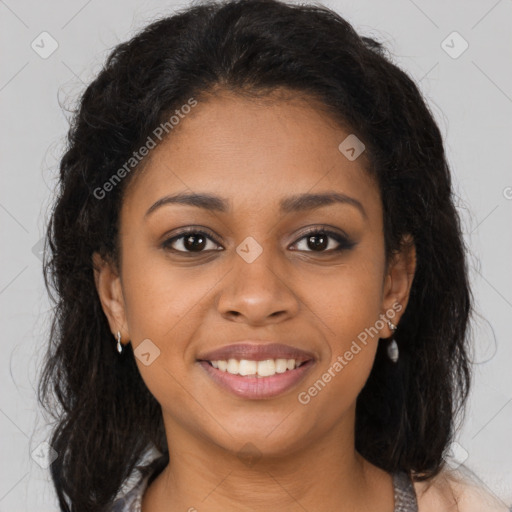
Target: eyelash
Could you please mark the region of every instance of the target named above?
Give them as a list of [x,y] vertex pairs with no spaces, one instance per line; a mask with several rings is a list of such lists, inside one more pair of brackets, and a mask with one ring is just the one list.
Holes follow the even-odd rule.
[[[296,241],[294,245],[305,238],[315,235],[325,235],[335,240],[339,245],[337,248],[328,250],[319,251],[318,254],[333,253],[342,252],[340,251],[351,249],[355,244],[346,237],[338,233],[325,228],[320,228],[316,227],[308,230]],[[182,239],[188,235],[192,234],[204,236],[218,245],[221,245],[212,235],[201,229],[197,228],[188,228],[180,233],[180,234],[166,240],[162,243],[162,247],[166,250],[180,254],[194,255],[203,253],[208,251],[185,251],[173,249],[170,246],[176,241]],[[304,252],[316,253],[316,251],[309,250]]]

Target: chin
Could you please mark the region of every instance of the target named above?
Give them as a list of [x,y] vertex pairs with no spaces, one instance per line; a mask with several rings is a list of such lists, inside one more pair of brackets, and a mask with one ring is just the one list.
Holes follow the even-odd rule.
[[[282,458],[303,450],[308,430],[304,428],[304,421],[294,418],[294,424],[286,420],[287,413],[281,412],[260,417],[254,411],[247,414],[247,418],[239,418],[233,422],[227,421],[222,424],[226,430],[220,427],[211,439],[217,445],[241,458],[254,458],[259,459],[264,457],[275,458]],[[292,412],[287,419],[294,417]]]

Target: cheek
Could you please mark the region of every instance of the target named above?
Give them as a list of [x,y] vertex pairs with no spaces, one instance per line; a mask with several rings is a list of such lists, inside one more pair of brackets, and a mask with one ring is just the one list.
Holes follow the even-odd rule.
[[327,293],[316,295],[317,312],[321,317],[320,325],[328,326],[323,330],[326,334],[326,357],[320,364],[305,387],[300,388],[298,397],[299,402],[309,408],[313,416],[322,417],[325,424],[331,424],[338,421],[339,417],[354,404],[372,369],[379,340],[379,333],[375,326],[379,320],[381,287],[377,285],[381,276],[370,273],[367,267],[364,272],[356,266],[352,267],[346,266],[336,279],[331,279]]
[[344,346],[366,329],[375,325],[381,311],[382,299],[382,283],[383,277],[380,261],[369,261],[362,258],[359,261],[343,265],[319,286],[310,291],[311,302],[321,319],[328,328],[328,332],[334,340],[333,347],[342,350]]
[[175,339],[178,330],[181,338],[184,329],[192,323],[192,319],[197,315],[207,297],[208,292],[217,280],[215,275],[200,269],[172,264],[163,253],[153,248],[148,250],[140,241],[129,248],[123,261],[123,289],[125,297],[125,310],[131,337],[137,341],[146,338],[154,339],[155,343],[166,344]]
[[325,404],[334,399],[342,409],[355,400],[371,372],[383,323],[380,318],[382,299],[383,261],[374,256],[366,258],[361,254],[361,258],[354,258],[353,262],[342,266],[327,280],[309,294],[312,306],[320,320],[319,325],[323,325],[328,350],[326,359],[322,361],[315,373],[313,381],[318,383],[312,393],[323,391],[322,382],[326,383]]
[[[143,257],[134,248],[123,261],[123,287],[125,295],[125,309],[132,347],[136,356],[135,360],[142,378],[150,391],[163,408],[176,411],[176,415],[190,407],[190,397],[181,384],[188,378],[188,359],[192,356],[189,347],[190,340],[194,340],[198,335],[210,291],[218,279],[205,272],[200,273],[190,268],[173,267],[164,257],[155,255]],[[145,352],[150,354],[145,362],[142,356]]]

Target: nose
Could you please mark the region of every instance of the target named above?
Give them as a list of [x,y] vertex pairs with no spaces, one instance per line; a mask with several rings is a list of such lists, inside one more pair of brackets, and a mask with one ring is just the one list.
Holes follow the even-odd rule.
[[220,293],[217,305],[219,313],[228,320],[243,322],[254,326],[280,322],[295,316],[299,310],[299,301],[294,292],[284,269],[276,263],[268,250],[264,250],[257,259],[249,263],[236,253],[232,270],[227,275]]

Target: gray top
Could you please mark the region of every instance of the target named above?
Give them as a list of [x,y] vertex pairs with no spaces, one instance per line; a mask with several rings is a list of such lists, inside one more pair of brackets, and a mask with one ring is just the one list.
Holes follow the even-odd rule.
[[413,483],[408,473],[401,471],[403,472],[397,472],[393,474],[394,496],[395,503],[394,512],[418,512],[418,508],[417,499]]
[[[161,454],[157,451],[149,454],[149,458],[154,458],[149,464],[136,466],[118,494],[111,509],[111,512],[141,512],[141,504],[143,495],[148,486],[158,475],[165,466],[162,462]],[[413,484],[409,475],[405,472],[397,472],[393,474],[394,496],[395,503],[394,512],[418,512],[417,500]]]

